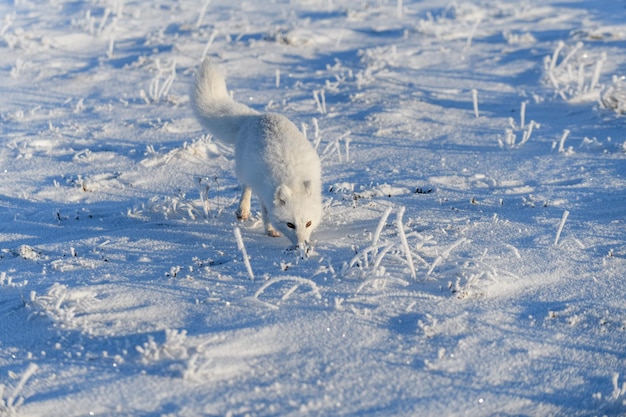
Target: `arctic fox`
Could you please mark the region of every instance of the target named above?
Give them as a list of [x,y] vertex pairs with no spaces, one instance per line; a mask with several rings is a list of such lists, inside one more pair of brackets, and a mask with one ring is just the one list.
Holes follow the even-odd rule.
[[209,59],[205,59],[197,72],[193,92],[193,102],[196,115],[202,124],[210,133],[224,142],[234,146],[235,170],[243,189],[237,212],[238,219],[247,220],[250,215],[250,201],[252,191],[259,198],[262,208],[262,215],[266,233],[273,237],[283,234],[296,246],[302,247],[309,242],[312,231],[319,225],[322,214],[321,185],[321,164],[317,152],[309,142],[285,116],[271,113],[262,114],[241,103],[234,101],[228,93],[223,75],[218,71]]

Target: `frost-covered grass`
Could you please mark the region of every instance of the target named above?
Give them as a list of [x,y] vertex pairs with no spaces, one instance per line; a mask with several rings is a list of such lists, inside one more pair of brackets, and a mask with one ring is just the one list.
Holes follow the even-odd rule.
[[[622,284],[626,267],[626,139],[624,132],[626,53],[624,49],[624,2],[397,1],[159,1],[75,1],[35,2],[22,0],[0,5],[0,265],[0,416],[397,415],[519,415],[616,416],[626,414],[626,287]],[[265,237],[258,201],[250,221],[238,222],[234,216],[240,191],[233,170],[232,150],[202,130],[189,107],[189,90],[196,66],[208,55],[226,72],[232,96],[258,110],[285,113],[303,132],[323,159],[324,217],[307,252],[290,248],[287,239]]]

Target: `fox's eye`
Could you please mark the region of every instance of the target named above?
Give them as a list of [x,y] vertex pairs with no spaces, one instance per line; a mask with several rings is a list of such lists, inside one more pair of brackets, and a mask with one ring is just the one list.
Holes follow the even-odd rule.
[[287,225],[289,228],[294,229],[295,229],[295,225],[293,223],[289,222],[288,221]]
[[306,228],[309,228],[311,226],[312,222],[310,221],[309,220],[306,224]]

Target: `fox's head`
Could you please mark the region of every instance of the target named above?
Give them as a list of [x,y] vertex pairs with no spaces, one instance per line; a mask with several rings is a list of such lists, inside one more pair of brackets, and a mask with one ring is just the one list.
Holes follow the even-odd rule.
[[320,222],[322,214],[321,192],[319,184],[306,180],[301,183],[288,186],[283,184],[278,187],[275,193],[273,205],[274,209],[270,212],[270,216],[273,226],[284,235],[289,238],[294,245],[301,247],[309,243],[311,234],[316,229]]

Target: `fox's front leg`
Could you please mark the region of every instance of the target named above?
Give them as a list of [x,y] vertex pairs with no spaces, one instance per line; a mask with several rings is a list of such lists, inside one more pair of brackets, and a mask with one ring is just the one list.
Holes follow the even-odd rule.
[[243,189],[239,204],[238,210],[236,212],[237,218],[240,220],[248,220],[250,216],[250,210],[252,189],[250,187],[243,185]]
[[269,215],[267,209],[263,204],[262,206],[262,213],[263,221],[266,233],[268,235],[272,237],[279,237],[280,233],[279,232],[275,230],[270,221]]

